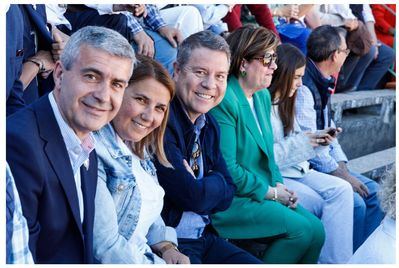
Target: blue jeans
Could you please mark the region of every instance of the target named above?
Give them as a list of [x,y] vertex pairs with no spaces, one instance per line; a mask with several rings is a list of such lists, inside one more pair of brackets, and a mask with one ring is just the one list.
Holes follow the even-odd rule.
[[[155,54],[154,59],[163,65],[168,71],[170,75],[173,75],[173,65],[176,59],[177,53],[177,49],[172,46],[167,39],[163,37],[158,33],[147,28],[144,28],[145,33],[150,36],[153,40],[154,42],[154,46]],[[133,44],[132,42],[134,50],[137,51],[137,46],[134,42]]]
[[358,86],[357,90],[364,90],[377,89],[382,88],[385,84],[381,84],[381,80],[387,72],[390,66],[394,63],[395,57],[395,53],[393,49],[384,44],[383,44],[378,48],[379,52],[377,59],[372,61],[369,65],[364,74]]
[[379,83],[386,73],[394,61],[394,57],[395,57],[393,49],[383,44],[383,45],[378,48],[379,53],[377,59],[374,60],[375,52],[377,48],[373,45],[369,52],[361,57],[357,56],[352,53],[349,55],[341,69],[338,80],[336,92],[342,92],[352,88],[358,90],[369,90],[376,89],[381,86]]
[[249,253],[243,250],[210,232],[205,230],[202,236],[197,239],[190,239],[182,238],[178,239],[179,249],[182,253],[189,257],[191,264],[263,264],[261,261]]
[[377,194],[379,187],[378,183],[360,174],[354,172],[350,172],[350,174],[366,185],[370,194],[366,198],[362,198],[358,193],[354,193],[354,215],[353,244],[354,242],[353,249],[354,252],[380,224],[384,216],[384,214],[381,210],[377,196]]

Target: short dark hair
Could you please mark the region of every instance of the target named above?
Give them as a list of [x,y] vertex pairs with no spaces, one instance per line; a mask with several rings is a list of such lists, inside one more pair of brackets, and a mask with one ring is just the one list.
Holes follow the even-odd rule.
[[317,62],[321,62],[327,60],[333,52],[340,48],[341,40],[341,36],[345,40],[346,31],[342,28],[332,26],[328,25],[323,25],[314,29],[311,33],[308,39],[307,44],[307,55],[312,61]]
[[193,50],[197,48],[206,48],[212,50],[223,52],[226,54],[227,59],[230,65],[230,51],[229,46],[224,39],[220,36],[208,30],[204,30],[206,31],[201,31],[191,35],[185,39],[183,41],[178,47],[177,55],[176,60],[177,64],[182,67],[186,65],[190,58]]

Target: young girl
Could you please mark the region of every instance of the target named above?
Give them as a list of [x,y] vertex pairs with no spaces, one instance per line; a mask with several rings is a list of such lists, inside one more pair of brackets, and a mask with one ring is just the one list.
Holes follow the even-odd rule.
[[302,84],[302,77],[305,71],[305,57],[299,49],[290,44],[282,44],[277,49],[277,61],[278,69],[274,72],[270,90],[272,101],[271,121],[273,130],[275,159],[287,187],[297,192],[299,203],[319,217],[323,222],[326,234],[326,239],[320,255],[319,262],[324,263],[346,263],[352,255],[353,219],[353,193],[351,185],[342,179],[310,169],[308,160],[314,157],[319,150],[324,150],[328,148],[320,144],[331,141],[331,136],[312,133],[302,133],[295,119],[295,107],[296,91]]

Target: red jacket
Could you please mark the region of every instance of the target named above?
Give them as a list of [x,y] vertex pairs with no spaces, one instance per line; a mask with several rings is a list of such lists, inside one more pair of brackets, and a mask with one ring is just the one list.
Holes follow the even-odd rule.
[[[395,15],[393,14],[384,7],[384,5],[377,4],[373,4],[371,5],[372,11],[376,21],[375,24],[375,28],[377,36],[378,39],[382,42],[391,47],[393,47],[394,36],[390,35],[388,31],[391,27],[395,28]],[[385,5],[387,6],[391,9],[396,13],[396,5],[394,4],[389,4]]]

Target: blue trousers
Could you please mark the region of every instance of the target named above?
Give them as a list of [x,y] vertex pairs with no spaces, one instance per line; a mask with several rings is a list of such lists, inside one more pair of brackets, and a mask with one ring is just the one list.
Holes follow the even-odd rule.
[[358,193],[354,193],[354,214],[353,247],[353,251],[355,251],[379,225],[383,219],[384,215],[380,207],[378,197],[377,199],[377,194],[379,187],[378,183],[360,174],[354,172],[350,172],[350,174],[366,185],[370,194],[366,198],[362,198]]
[[[177,54],[177,49],[172,46],[169,42],[168,40],[163,37],[158,33],[147,28],[144,28],[145,32],[153,39],[154,43],[155,54],[154,59],[156,60],[164,66],[168,71],[170,75],[173,75],[173,63],[175,62]],[[133,42],[133,47],[137,52],[137,46]]]
[[383,45],[378,48],[379,53],[377,59],[373,59],[377,48],[373,45],[369,52],[361,57],[357,56],[352,53],[349,55],[341,69],[338,79],[337,84],[336,92],[342,92],[352,88],[358,90],[369,90],[376,89],[382,86],[380,82],[394,61],[394,57],[395,57],[393,49],[383,44]]
[[184,254],[190,258],[191,264],[260,264],[264,263],[249,253],[232,244],[221,238],[212,233],[205,230],[203,235],[199,239],[194,239],[178,238],[179,250]]

